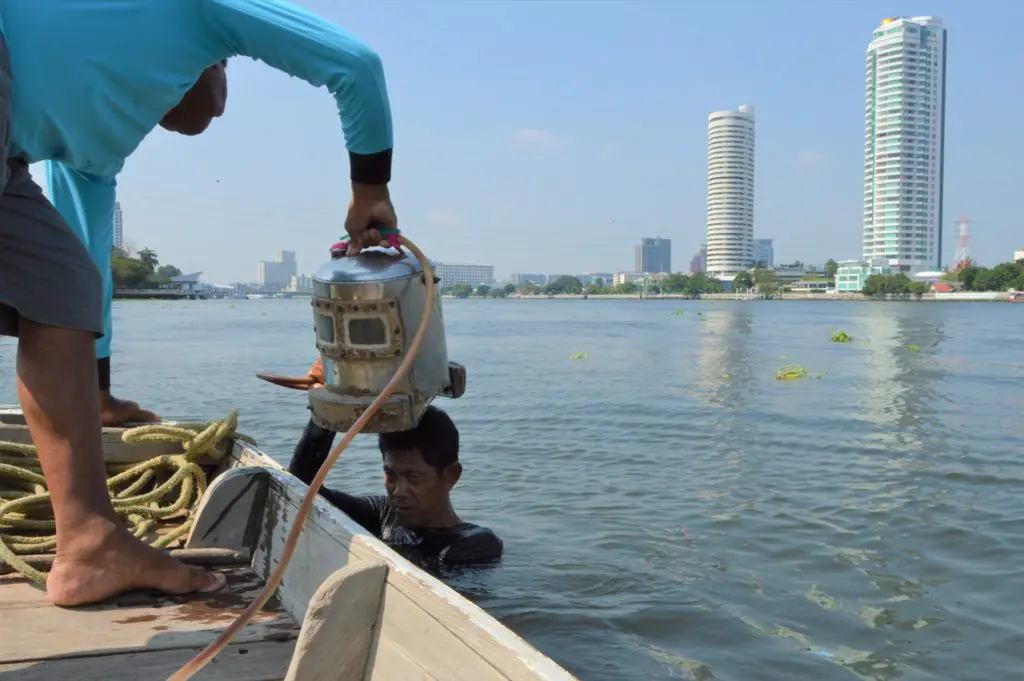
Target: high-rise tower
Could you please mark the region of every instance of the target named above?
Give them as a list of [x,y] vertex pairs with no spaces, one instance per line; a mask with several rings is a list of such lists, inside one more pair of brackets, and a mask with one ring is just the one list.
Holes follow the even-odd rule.
[[863,257],[870,262],[881,261],[894,271],[912,272],[942,267],[943,183],[946,59],[946,32],[939,19],[932,17],[887,18],[875,30],[867,51]]
[[655,238],[646,237],[641,239],[641,243],[634,247],[634,273],[671,273],[671,240],[659,237]]
[[123,215],[119,201],[115,201],[115,204],[113,218],[114,242],[113,243],[116,248],[123,249],[124,247],[123,220]]
[[708,132],[706,270],[708,275],[728,283],[740,272],[753,265],[755,119],[752,107],[744,105],[735,110],[713,112],[709,115]]

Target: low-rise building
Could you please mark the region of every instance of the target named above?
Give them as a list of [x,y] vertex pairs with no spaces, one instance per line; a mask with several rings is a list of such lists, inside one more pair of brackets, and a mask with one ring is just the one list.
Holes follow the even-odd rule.
[[171,284],[167,287],[181,292],[187,294],[195,294],[198,286],[201,273],[197,272],[170,277]]
[[835,289],[837,293],[858,293],[862,292],[867,279],[871,274],[889,274],[889,269],[886,265],[874,264],[861,260],[845,260],[837,262],[837,272],[835,276]]
[[834,286],[834,281],[827,279],[804,279],[792,283],[790,286],[791,291],[797,293],[824,293],[832,290]]
[[603,286],[608,285],[613,281],[614,277],[611,273],[604,273],[586,272],[575,276],[584,285],[598,284]]
[[[803,279],[812,273],[805,267],[780,266],[773,268],[776,280],[776,285],[780,287],[790,287],[795,283]],[[753,272],[753,268],[749,271]]]
[[536,273],[513,273],[510,278],[511,283],[517,286],[528,284],[530,283],[543,286],[548,283],[548,275]]
[[613,280],[613,285],[621,285],[627,283],[627,282],[642,285],[647,277],[644,273],[630,272],[619,272],[614,275]]
[[440,287],[447,288],[462,285],[467,285],[474,289],[481,284],[490,285],[494,284],[494,266],[492,265],[464,262],[436,262],[435,267],[435,273],[440,279]]

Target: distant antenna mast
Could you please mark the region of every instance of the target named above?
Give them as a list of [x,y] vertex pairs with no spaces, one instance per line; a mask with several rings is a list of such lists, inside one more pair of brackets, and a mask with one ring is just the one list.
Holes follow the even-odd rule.
[[959,225],[958,234],[958,246],[954,256],[953,267],[953,272],[959,272],[965,268],[973,266],[973,262],[969,254],[970,230],[971,221],[965,216],[961,216],[957,224]]

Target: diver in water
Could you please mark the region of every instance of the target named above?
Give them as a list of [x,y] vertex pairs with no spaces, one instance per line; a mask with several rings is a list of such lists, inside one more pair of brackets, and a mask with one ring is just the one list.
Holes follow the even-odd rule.
[[[417,426],[411,430],[378,434],[378,444],[383,460],[385,495],[355,496],[322,486],[320,494],[365,529],[414,562],[431,569],[459,566],[479,566],[497,563],[502,555],[503,543],[491,529],[463,521],[454,511],[450,497],[451,490],[460,478],[462,467],[459,461],[459,432],[449,415],[430,404]],[[288,471],[307,484],[311,482],[329,454],[336,432],[319,427],[310,419],[295,449]],[[314,388],[324,384],[322,364],[318,359],[308,374]]]

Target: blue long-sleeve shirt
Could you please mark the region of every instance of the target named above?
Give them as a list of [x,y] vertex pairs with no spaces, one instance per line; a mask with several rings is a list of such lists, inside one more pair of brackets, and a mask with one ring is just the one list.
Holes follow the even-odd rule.
[[[30,162],[47,161],[52,201],[86,243],[104,278],[107,299],[111,296],[109,255],[117,175],[128,157],[195,83],[204,69],[227,57],[249,56],[318,87],[325,86],[336,99],[354,181],[377,182],[390,180],[390,153],[393,143],[392,117],[382,65],[378,55],[349,33],[293,4],[280,0],[0,0],[0,24],[10,57],[13,87],[10,155],[24,157]],[[98,348],[99,357],[109,356],[110,327],[108,299],[104,339]]]
[[227,57],[249,56],[318,87],[325,85],[337,100],[347,151],[365,156],[391,149],[393,140],[391,112],[381,62],[376,53],[347,32],[293,4],[277,0],[0,0],[0,26],[6,38],[13,74],[12,155],[24,155],[30,162],[53,160],[98,177],[115,176],[126,159],[172,107],[176,106],[204,69]]

